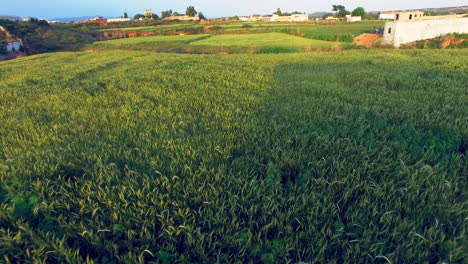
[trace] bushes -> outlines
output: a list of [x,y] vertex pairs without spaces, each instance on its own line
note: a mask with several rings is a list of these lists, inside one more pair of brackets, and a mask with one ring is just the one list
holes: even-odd
[[58,51],[70,51],[79,49],[85,45],[93,42],[94,38],[92,34],[84,28],[84,30],[68,25],[54,25],[52,26],[43,21],[32,20],[28,22],[22,22],[0,21],[0,25],[2,25],[14,36],[21,39],[25,46],[23,50],[30,54],[44,53]]
[[275,46],[271,47],[265,47],[257,49],[255,53],[257,54],[261,54],[278,53],[293,53],[300,52],[302,51],[296,48],[295,48],[280,46]]

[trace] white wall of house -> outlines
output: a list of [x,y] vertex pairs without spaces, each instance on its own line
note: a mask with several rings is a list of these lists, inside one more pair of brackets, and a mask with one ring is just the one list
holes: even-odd
[[379,19],[385,20],[389,19],[387,20],[394,20],[396,17],[396,13],[380,13],[379,15]]
[[291,21],[296,22],[305,22],[309,20],[309,15],[305,14],[295,14],[291,15]]
[[23,45],[22,41],[17,41],[13,42],[8,42],[6,46],[6,51],[9,52],[15,52],[20,50],[20,49]]
[[107,22],[111,23],[114,22],[122,22],[131,21],[131,19],[129,18],[111,18],[113,19],[109,18],[111,19],[107,19]]
[[383,43],[387,45],[392,45],[397,48],[404,44],[416,41],[430,39],[444,35],[454,33],[468,33],[468,18],[441,18],[443,19],[426,20],[428,19],[409,21],[398,21],[386,22],[383,40]]

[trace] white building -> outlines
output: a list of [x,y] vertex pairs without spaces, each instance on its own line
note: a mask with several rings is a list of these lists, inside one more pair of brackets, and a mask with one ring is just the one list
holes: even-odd
[[248,17],[239,17],[239,21],[242,21],[247,22],[245,21],[250,21],[250,18]]
[[8,42],[6,46],[6,52],[10,53],[11,52],[15,52],[20,51],[20,50],[23,46],[23,44],[21,40],[19,40],[12,42]]
[[357,16],[347,15],[343,18],[343,21],[353,23],[351,22],[355,22],[362,21],[362,17],[361,16]]
[[309,16],[306,14],[295,14],[288,16],[280,16],[276,14],[274,14],[270,19],[270,21],[275,22],[305,22],[309,20]]
[[111,23],[114,22],[124,22],[131,21],[131,19],[129,18],[110,18],[106,20],[108,21],[107,22]]
[[144,11],[145,18],[146,17],[151,17],[153,13],[151,9],[148,9]]
[[381,12],[379,15],[379,19],[384,20],[394,20],[396,17],[396,13],[398,12],[393,11],[391,12]]
[[164,18],[164,20],[172,20],[189,21],[194,21],[199,20],[201,19],[197,16],[190,16],[186,15],[183,15],[179,16],[172,16]]
[[307,14],[292,14],[291,17],[291,21],[294,22],[305,22],[309,20],[309,15]]
[[416,17],[412,16],[404,11],[403,13],[397,14],[395,21],[386,22],[384,31],[383,44],[391,45],[397,48],[404,44],[422,40],[432,39],[441,36],[454,33],[468,33],[468,17],[454,15],[434,17],[420,17],[418,13]]

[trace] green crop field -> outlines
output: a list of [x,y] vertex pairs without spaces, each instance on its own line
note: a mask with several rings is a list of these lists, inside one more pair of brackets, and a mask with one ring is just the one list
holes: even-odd
[[163,36],[159,35],[157,36],[138,37],[132,38],[127,38],[95,42],[85,47],[84,49],[106,49],[119,48],[123,49],[128,48],[137,48],[141,46],[148,47],[156,46],[167,43],[177,44],[180,43],[187,43],[205,38],[211,35],[167,35]]
[[140,50],[164,52],[189,53],[216,53],[220,52],[229,53],[281,53],[304,52],[320,50],[329,50],[333,48],[338,49],[342,47],[346,47],[346,44],[328,41],[314,40],[282,33],[263,33],[261,34],[231,34],[211,35],[207,34],[191,35],[162,35],[147,37],[128,38],[105,41],[101,41],[85,46],[83,50],[107,50],[111,49],[130,50]]
[[216,23],[209,25],[187,24],[164,25],[145,27],[135,27],[119,29],[103,29],[98,31],[135,31],[139,32],[158,31],[162,34],[174,34],[172,30],[187,30],[188,34],[191,30],[195,30],[203,28],[210,29],[216,28],[216,33],[221,34],[228,34],[241,32],[252,33],[264,33],[275,32],[291,34],[311,39],[315,39],[329,41],[352,42],[353,38],[363,33],[374,33],[376,29],[384,27],[384,21],[366,21],[351,23],[337,21],[336,24],[323,24],[314,22],[308,23],[289,23],[267,22],[248,22],[226,23]]
[[101,32],[122,31],[133,31],[140,32],[159,31],[170,30],[187,28],[188,27],[201,27],[197,25],[187,24],[173,24],[169,25],[162,25],[138,27],[119,28],[109,29],[105,29],[97,30]]
[[312,48],[316,49],[319,48],[330,49],[335,43],[333,42],[307,39],[282,33],[264,33],[262,34],[234,34],[218,35],[208,38],[192,42],[191,45],[212,46],[228,47],[232,46],[237,47],[275,47],[277,46],[291,48]]
[[274,55],[270,54],[207,55],[175,54],[120,50],[84,53],[61,53],[37,55],[0,63],[0,263],[392,263],[466,263],[468,196],[467,174],[468,122],[468,54],[466,50],[358,50]]

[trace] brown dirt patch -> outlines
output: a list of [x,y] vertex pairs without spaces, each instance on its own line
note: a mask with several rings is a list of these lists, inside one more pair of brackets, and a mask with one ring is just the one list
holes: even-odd
[[444,38],[441,45],[442,45],[442,48],[446,48],[446,47],[454,45],[457,46],[463,43],[466,39],[458,39],[451,36]]
[[381,36],[377,34],[365,33],[354,38],[354,39],[353,43],[359,46],[364,46],[368,48],[371,48],[377,46],[378,42],[381,40]]

